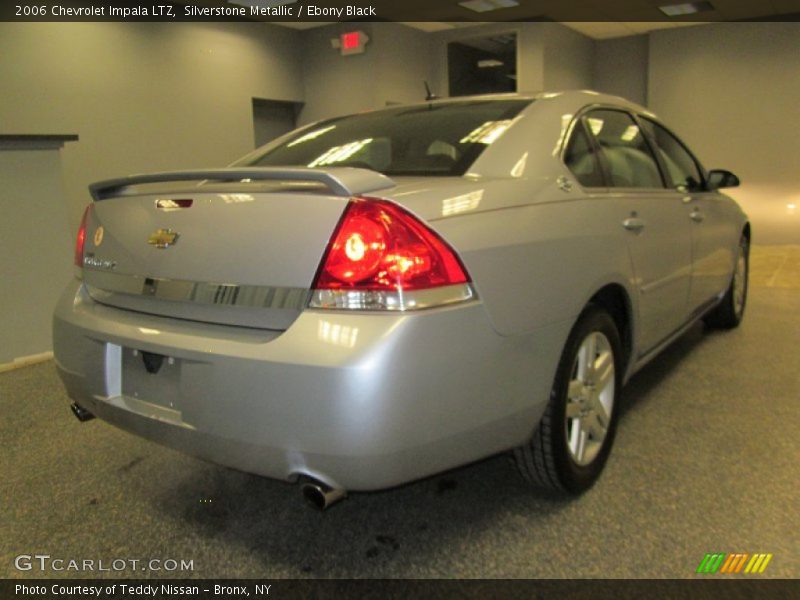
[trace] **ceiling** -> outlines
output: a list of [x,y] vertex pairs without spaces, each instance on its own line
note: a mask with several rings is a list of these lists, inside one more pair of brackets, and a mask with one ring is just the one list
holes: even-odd
[[[479,14],[459,6],[458,0],[373,0],[361,3],[334,0],[325,3],[325,7],[352,4],[375,6],[379,20],[398,21],[412,27],[426,31],[437,31],[479,25],[489,21],[515,21],[538,20],[557,21],[594,39],[605,39],[646,33],[657,29],[687,26],[710,21],[762,20],[779,19],[781,15],[800,15],[800,0],[710,0],[713,7],[711,11],[674,18],[666,17],[659,9],[659,5],[678,4],[689,0],[518,0],[519,6]],[[278,24],[298,29],[304,29],[329,24],[329,22],[301,21],[291,21]]]
[[[560,23],[593,39],[607,39],[642,34],[659,29],[691,26],[705,24],[701,22],[695,22],[683,21],[674,23],[661,21],[653,22],[633,22],[577,21]],[[402,21],[404,25],[427,32],[432,32],[472,27],[491,23],[474,21],[464,22],[416,22]],[[275,24],[299,30],[304,30],[332,24],[332,22],[302,21],[295,21],[291,22],[279,22]]]
[[[595,21],[562,21],[561,24],[594,39],[605,39],[644,34],[659,29],[692,26],[706,24],[702,22],[686,21],[675,22],[657,21],[649,22]],[[407,26],[429,32],[468,27],[483,24],[474,22],[402,22]],[[295,23],[280,23],[292,27]],[[308,23],[313,27],[315,23]]]

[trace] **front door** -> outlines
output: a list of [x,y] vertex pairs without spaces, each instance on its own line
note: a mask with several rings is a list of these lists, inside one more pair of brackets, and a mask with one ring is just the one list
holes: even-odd
[[624,110],[598,109],[588,112],[584,119],[598,148],[610,194],[619,198],[622,211],[618,216],[621,227],[625,229],[638,293],[638,351],[641,356],[664,341],[688,319],[688,302],[691,279],[692,252],[691,225],[681,194],[666,187],[652,150],[634,118]]
[[729,285],[735,259],[735,252],[738,235],[727,212],[731,207],[731,202],[720,193],[704,191],[702,171],[696,159],[680,140],[660,124],[643,117],[640,121],[645,132],[653,144],[663,167],[668,186],[679,195],[684,206],[685,218],[691,231],[692,245],[692,274],[688,306],[690,313],[700,313],[710,305]]

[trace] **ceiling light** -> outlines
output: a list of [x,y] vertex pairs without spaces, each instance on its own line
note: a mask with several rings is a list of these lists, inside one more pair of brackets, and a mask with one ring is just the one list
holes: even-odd
[[495,43],[504,45],[515,42],[516,38],[516,34],[507,34],[505,35],[500,35],[488,38],[490,41]]
[[623,141],[629,142],[635,139],[639,134],[639,128],[635,125],[630,125],[623,132],[620,137]]
[[504,63],[502,61],[495,59],[485,59],[477,61],[478,68],[490,68],[503,66]]
[[598,136],[602,130],[604,126],[604,119],[598,118],[592,118],[587,118],[587,122],[593,135]]
[[354,141],[343,145],[330,148],[307,165],[309,167],[314,167],[334,164],[343,162],[347,160],[357,153],[373,141],[373,138],[366,138],[366,139]]
[[314,130],[306,134],[287,144],[287,147],[291,147],[314,139],[336,128],[336,125],[332,125],[324,128]]
[[484,191],[485,190],[481,189],[470,193],[454,197],[444,199],[442,202],[442,216],[448,216],[477,209],[481,201]]
[[480,143],[489,145],[498,139],[512,124],[512,120],[500,120],[496,121],[488,121],[482,124],[460,140],[459,143]]
[[703,1],[693,2],[658,6],[659,10],[667,16],[673,17],[715,10],[711,2]]
[[468,1],[459,2],[459,5],[469,10],[480,13],[487,12],[504,8],[519,6],[519,2],[515,0],[466,0]]

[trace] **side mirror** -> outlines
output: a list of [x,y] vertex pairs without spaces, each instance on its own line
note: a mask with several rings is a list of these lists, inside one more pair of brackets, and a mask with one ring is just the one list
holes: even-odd
[[740,180],[736,175],[729,171],[722,169],[713,169],[708,174],[706,187],[710,192],[721,188],[736,187],[740,185]]

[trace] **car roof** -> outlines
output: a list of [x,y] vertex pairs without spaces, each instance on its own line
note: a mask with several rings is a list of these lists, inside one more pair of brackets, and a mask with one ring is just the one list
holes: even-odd
[[522,112],[536,111],[537,101],[547,100],[548,104],[553,103],[563,105],[564,109],[574,112],[585,106],[595,104],[607,106],[615,106],[657,118],[655,114],[645,107],[620,96],[589,90],[555,90],[553,91],[502,93],[498,93],[438,98],[364,111],[347,116],[370,113],[378,113],[382,111],[396,109],[400,107],[409,107],[466,102],[501,100],[529,100],[533,103]]
[[505,131],[501,137],[484,150],[469,169],[469,173],[489,177],[507,177],[509,172],[509,156],[524,157],[527,164],[536,165],[541,173],[547,172],[547,166],[553,158],[558,156],[570,124],[579,113],[588,108],[615,108],[642,114],[658,120],[654,114],[642,106],[620,97],[588,90],[569,90],[544,92],[462,97],[465,101],[479,99],[528,99],[533,101],[518,114],[520,118],[516,124]]

